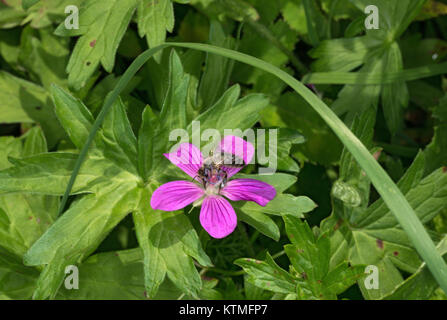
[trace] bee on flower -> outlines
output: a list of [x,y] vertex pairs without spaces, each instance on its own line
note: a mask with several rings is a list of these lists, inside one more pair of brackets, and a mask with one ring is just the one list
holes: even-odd
[[230,179],[253,159],[254,151],[253,145],[239,137],[230,135],[223,138],[216,148],[211,157],[204,158],[201,152],[195,145],[188,143],[181,143],[177,150],[163,155],[191,177],[194,181],[174,181],[163,184],[155,190],[151,198],[151,206],[154,210],[173,211],[181,209],[193,203],[197,206],[201,204],[200,221],[203,228],[214,238],[224,238],[233,232],[237,225],[237,216],[231,204],[226,198],[232,201],[254,201],[259,205],[264,206],[276,196],[276,191],[273,186],[261,181],[253,179]]

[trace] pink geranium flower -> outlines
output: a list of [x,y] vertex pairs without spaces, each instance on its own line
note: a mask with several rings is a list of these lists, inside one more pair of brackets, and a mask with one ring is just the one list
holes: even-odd
[[[151,207],[156,210],[173,211],[181,209],[194,202],[201,202],[200,221],[204,229],[214,238],[222,238],[232,233],[237,226],[237,216],[232,206],[223,196],[233,201],[243,200],[248,201],[253,201],[260,205],[264,206],[275,197],[276,191],[272,186],[264,182],[252,179],[241,179],[227,180],[239,171],[242,167],[223,167],[218,172],[206,170],[205,178],[201,178],[198,174],[203,165],[204,159],[201,152],[195,145],[183,142],[175,152],[164,154],[170,161],[194,179],[193,181],[173,181],[162,185],[156,189],[151,198]],[[215,152],[222,152],[235,155],[238,159],[243,159],[245,165],[250,162],[254,154],[254,148],[252,144],[236,136],[226,136],[218,145]]]

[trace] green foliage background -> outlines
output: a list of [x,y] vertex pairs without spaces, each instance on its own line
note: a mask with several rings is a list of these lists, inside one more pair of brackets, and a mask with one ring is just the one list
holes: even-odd
[[[5,299],[371,299],[447,299],[409,239],[352,156],[304,98],[287,88],[279,79],[256,68],[219,56],[181,48],[161,50],[136,74],[107,115],[79,172],[64,213],[59,214],[60,202],[81,149],[106,98],[137,55],[166,41],[207,43],[252,55],[286,71],[306,84],[345,122],[391,176],[423,223],[442,256],[447,252],[447,126],[447,59],[447,1],[436,0],[318,0],[118,0],[2,0],[0,10],[0,298]],[[239,221],[238,229],[226,239],[211,239],[199,225],[197,209],[168,213],[151,210],[149,202],[152,193],[161,183],[185,177],[161,155],[170,148],[169,133],[174,128],[185,128],[193,135],[192,120],[200,120],[202,129],[279,128],[278,153],[278,173],[270,176],[257,175],[254,164],[238,175],[268,182],[275,187],[279,195],[264,208],[252,203],[233,202]],[[380,30],[364,30],[364,8],[372,3],[380,9]],[[64,289],[65,266],[79,265],[80,290]],[[64,25],[66,5],[77,5],[80,9],[80,29],[68,30]],[[379,267],[379,290],[364,288],[364,271],[367,264]]]

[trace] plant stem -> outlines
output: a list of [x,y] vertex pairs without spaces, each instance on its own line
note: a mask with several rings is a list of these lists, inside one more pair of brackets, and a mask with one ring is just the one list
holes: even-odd
[[223,269],[212,267],[210,268],[208,268],[207,271],[209,271],[213,272],[218,273],[229,276],[239,276],[244,274],[245,273],[243,270],[235,271],[228,271]]
[[273,259],[279,258],[281,256],[285,254],[285,251],[283,250],[273,255],[272,256]]

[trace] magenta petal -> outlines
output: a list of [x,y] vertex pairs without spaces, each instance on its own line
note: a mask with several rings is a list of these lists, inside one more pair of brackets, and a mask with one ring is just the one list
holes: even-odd
[[198,199],[204,194],[204,190],[195,184],[191,182],[187,181],[173,181],[162,185],[153,192],[151,199],[151,206],[154,210],[173,211],[181,209]]
[[216,195],[212,195],[206,197],[203,202],[200,214],[200,222],[203,227],[212,237],[217,238],[223,238],[233,232],[236,227],[237,223],[237,217],[233,208],[227,200],[222,197]]
[[262,181],[257,180],[253,179],[234,179],[236,180],[229,181],[225,187],[221,190],[221,194],[233,201],[245,200],[246,201],[253,201],[262,206],[264,206],[275,197],[276,193],[274,187]]
[[[247,164],[252,160],[255,150],[252,144],[246,141],[239,137],[228,135],[230,136],[225,136],[219,144],[216,150],[225,152],[226,153],[231,153],[244,160],[244,163]],[[224,168],[228,175],[228,178],[239,172],[243,168],[234,168],[224,167]]]
[[186,173],[193,178],[195,178],[200,167],[201,167],[203,159],[202,155],[199,149],[195,145],[188,143],[183,143],[179,145],[179,148],[174,152],[164,154],[170,161],[181,169]]

